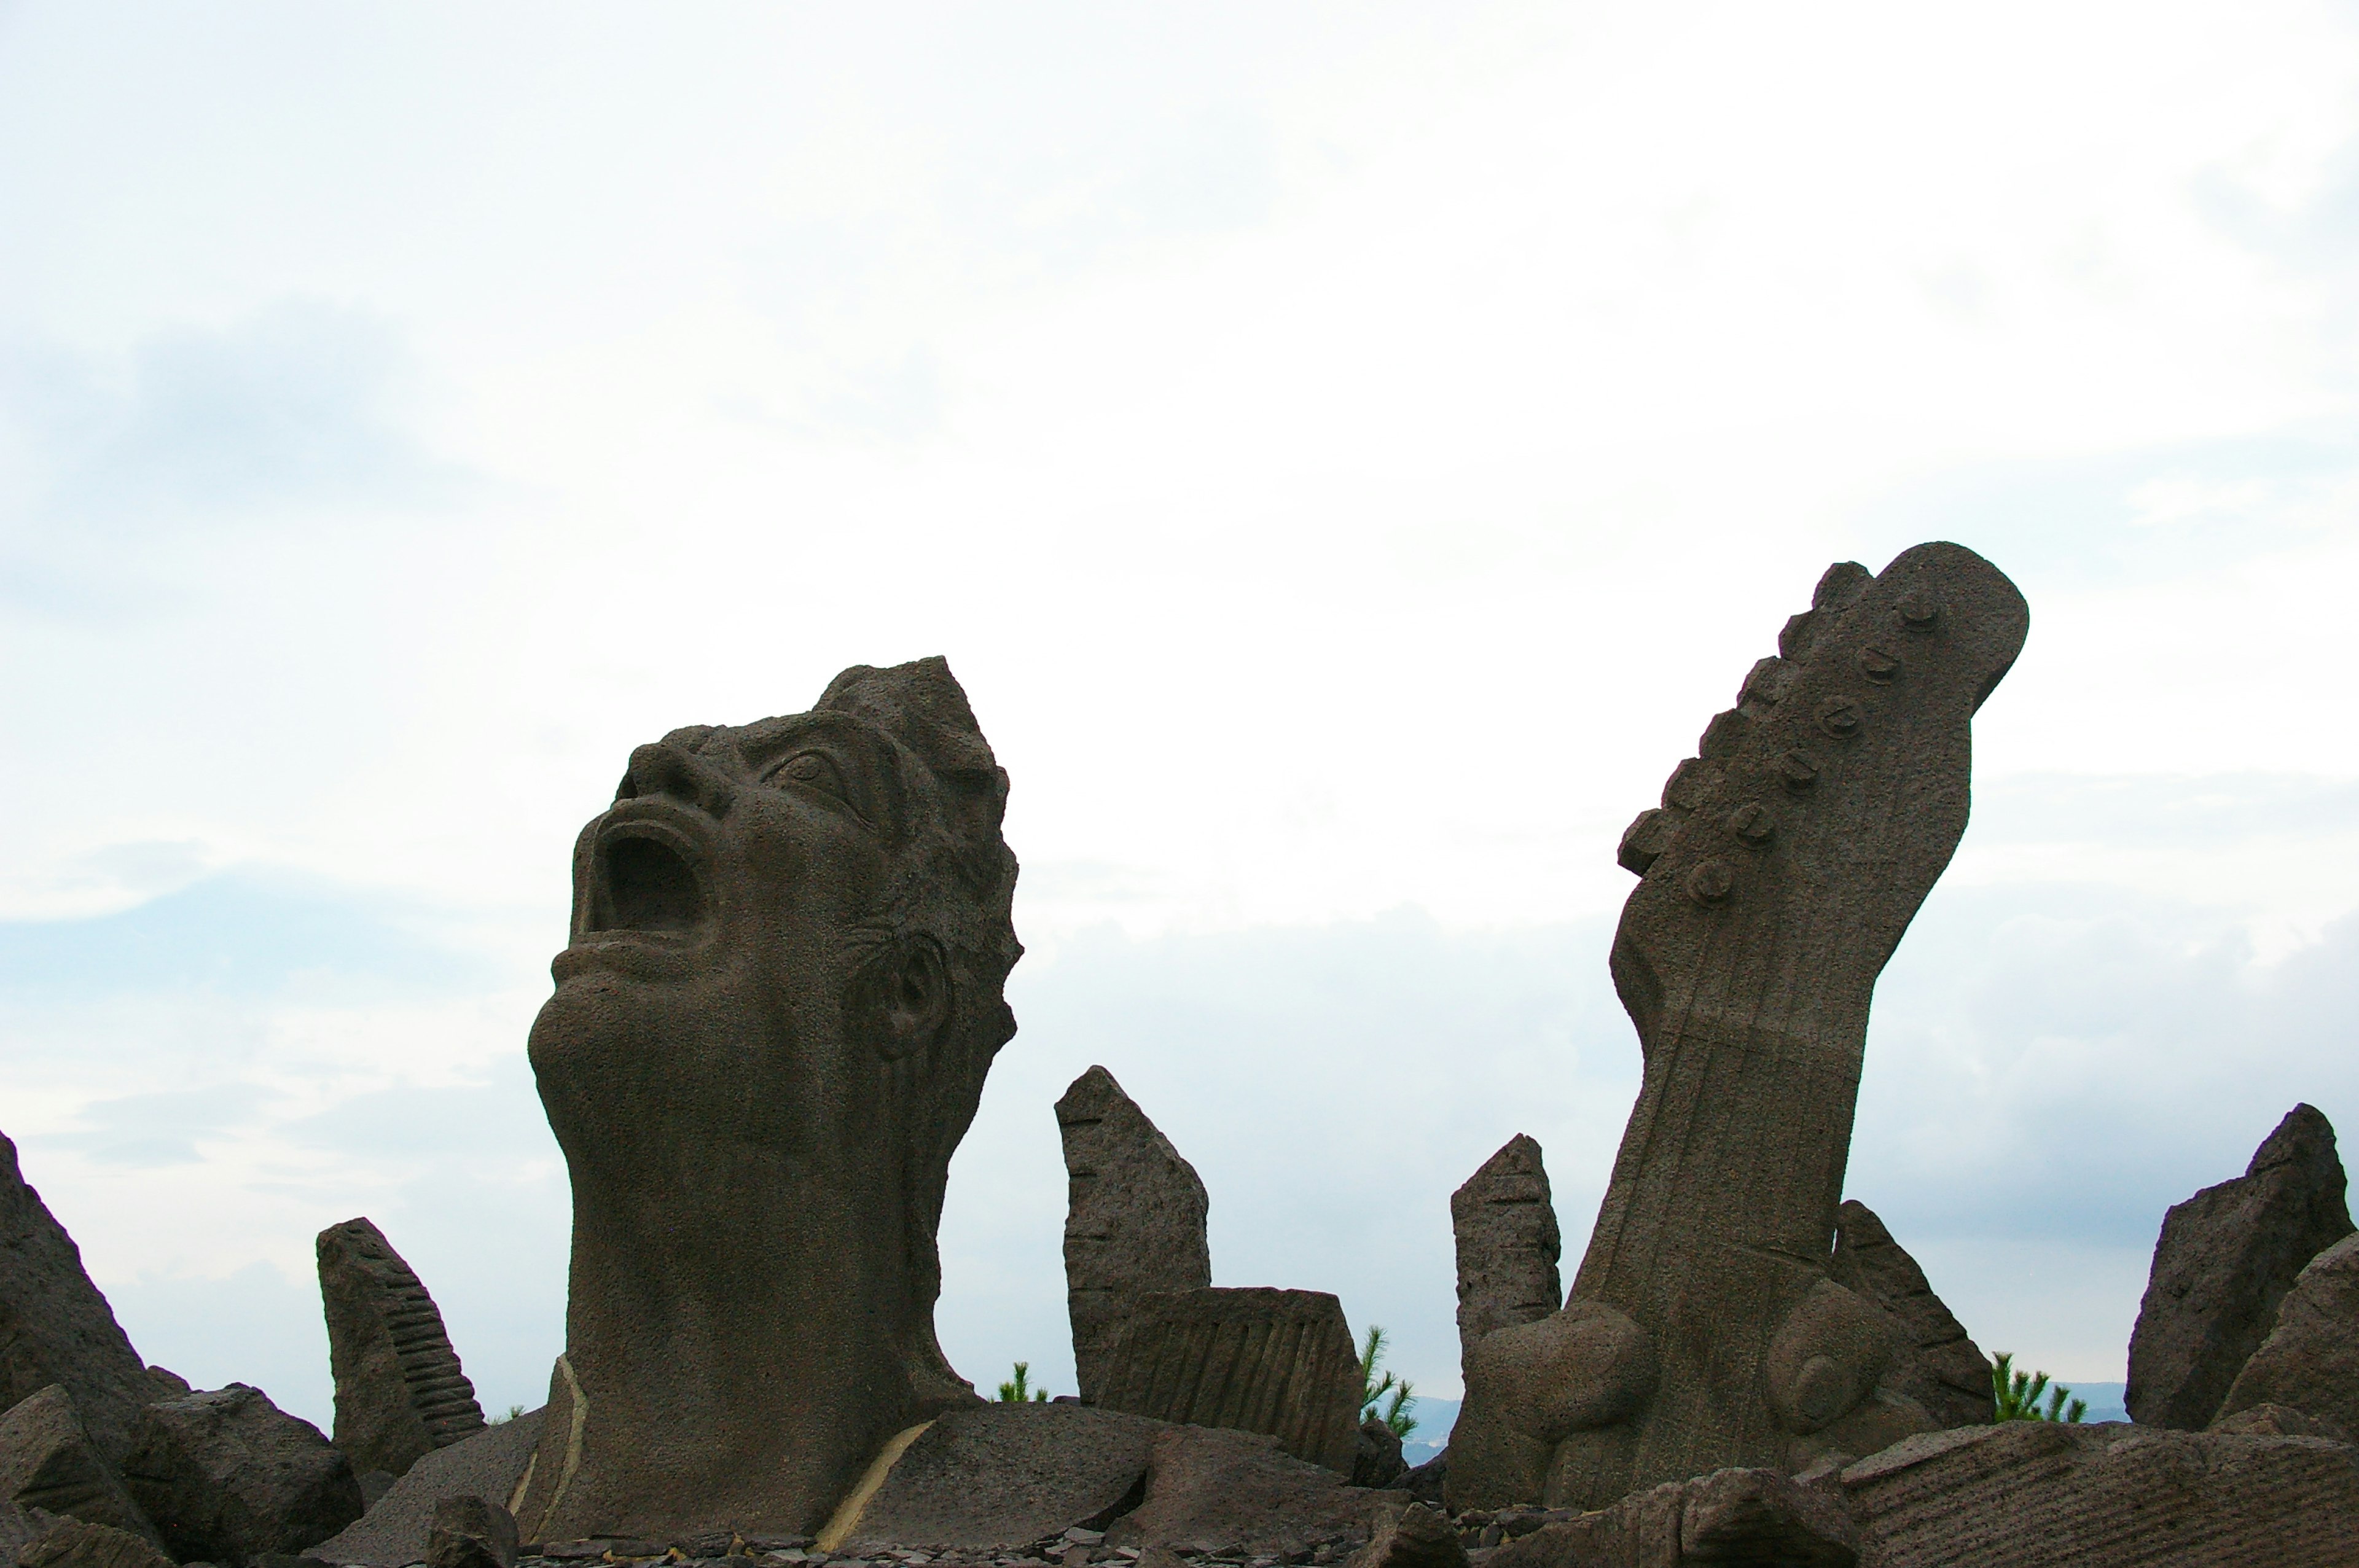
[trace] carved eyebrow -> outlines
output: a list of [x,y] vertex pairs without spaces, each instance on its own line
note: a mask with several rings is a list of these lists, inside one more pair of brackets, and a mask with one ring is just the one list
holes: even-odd
[[897,809],[897,767],[890,750],[857,720],[837,714],[814,713],[766,721],[745,728],[738,743],[739,753],[751,772],[760,775],[782,756],[824,745],[843,770],[846,784],[857,798],[845,803],[872,825],[897,838],[901,829]]

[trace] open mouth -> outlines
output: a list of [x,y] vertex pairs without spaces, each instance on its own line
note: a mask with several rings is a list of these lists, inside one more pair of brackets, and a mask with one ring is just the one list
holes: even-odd
[[710,904],[705,889],[690,858],[664,829],[647,822],[625,822],[602,836],[595,849],[595,877],[586,935],[593,938],[629,934],[677,938],[693,933],[704,924]]

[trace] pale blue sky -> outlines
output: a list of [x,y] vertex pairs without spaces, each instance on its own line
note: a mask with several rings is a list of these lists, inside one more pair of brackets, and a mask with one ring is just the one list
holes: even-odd
[[1603,960],[1625,878],[1612,848],[1828,563],[1953,537],[2010,571],[2034,607],[2029,646],[1979,721],[1976,820],[1880,990],[1852,1175],[1984,1344],[2072,1378],[2114,1381],[2163,1206],[2231,1173],[2296,1099],[2359,1123],[2359,741],[2344,685],[2359,506],[2359,14],[2347,5],[981,6],[0,5],[0,719],[19,741],[0,777],[0,1120],[147,1354],[207,1384],[240,1378],[323,1420],[329,1382],[309,1259],[317,1228],[366,1212],[421,1268],[489,1404],[537,1403],[560,1333],[566,1195],[521,1050],[565,924],[568,848],[636,744],[678,725],[801,709],[842,665],[947,654],[1015,781],[1020,1022],[952,1174],[941,1325],[953,1362],[983,1384],[1020,1357],[1068,1389],[1053,1098],[1090,1062],[1111,1067],[1204,1173],[1220,1281],[1321,1287],[1394,1330],[1402,1369],[1455,1393],[1447,1193],[1513,1132],[1542,1140],[1577,1256],[1636,1078]]

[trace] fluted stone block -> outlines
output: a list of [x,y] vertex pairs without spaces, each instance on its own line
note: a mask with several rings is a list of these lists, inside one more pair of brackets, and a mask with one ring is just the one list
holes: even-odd
[[1710,721],[1697,750],[1624,835],[1618,859],[1642,880],[1623,910],[1610,968],[1644,1055],[1642,1084],[1568,1305],[1547,1319],[1491,1332],[1473,1346],[1448,1472],[1453,1508],[1527,1502],[1599,1509],[1636,1489],[1726,1468],[1799,1469],[1822,1454],[1870,1452],[1939,1423],[1889,1379],[1902,1347],[1890,1315],[1831,1277],[1832,1248],[1875,980],[1955,849],[1969,816],[1972,717],[2013,664],[2027,632],[2028,611],[2012,583],[1972,551],[1938,542],[1911,548],[1874,577],[1855,563],[1839,563],[1740,687],[1737,706]]
[[2139,1424],[2200,1431],[2212,1419],[2246,1361],[2270,1336],[2285,1296],[2310,1260],[2354,1230],[2333,1130],[2322,1113],[2304,1103],[2294,1108],[2259,1146],[2244,1176],[2202,1190],[2169,1210],[2155,1250],[2149,1280],[2130,1343],[2125,1407]]
[[1198,1173],[1103,1066],[1093,1065],[1074,1081],[1055,1107],[1069,1179],[1069,1211],[1063,1238],[1069,1303],[1079,1395],[1083,1401],[1097,1401],[1104,1367],[1139,1294],[1208,1289],[1212,1277],[1207,1233],[1208,1196]]
[[1888,1384],[1924,1407],[1942,1427],[1954,1427],[1990,1422],[1995,1416],[1992,1364],[1934,1292],[1923,1271],[1872,1211],[1854,1199],[1840,1205],[1832,1279],[1886,1313],[1898,1327],[1902,1344]]
[[484,1429],[484,1418],[428,1289],[373,1223],[361,1217],[324,1229],[317,1237],[316,1252],[335,1384],[334,1444],[348,1455],[357,1472],[383,1471],[397,1477],[426,1454]]
[[1479,1339],[1495,1330],[1539,1321],[1561,1308],[1562,1292],[1559,1271],[1561,1242],[1540,1145],[1527,1135],[1518,1134],[1494,1154],[1451,1198],[1456,1256],[1459,1328],[1462,1360]]
[[1109,1409],[1165,1421],[1272,1435],[1286,1453],[1349,1476],[1356,1455],[1361,1374],[1352,1336],[1336,1296],[1323,1292],[1261,1288],[1225,1288],[1141,1295],[1107,1365],[1098,1403]]

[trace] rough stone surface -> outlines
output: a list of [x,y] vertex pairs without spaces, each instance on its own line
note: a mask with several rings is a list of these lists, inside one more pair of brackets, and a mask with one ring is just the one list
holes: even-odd
[[1719,716],[1621,846],[1622,863],[1641,876],[1614,935],[1610,968],[1645,1055],[1642,1085],[1568,1306],[1550,1319],[1491,1332],[1473,1346],[1449,1478],[1455,1507],[1527,1501],[1600,1508],[1636,1489],[1730,1467],[1798,1469],[1825,1452],[1867,1453],[1936,1422],[1928,1411],[1884,1383],[1898,1352],[1888,1316],[1828,1276],[1875,980],[1954,849],[1968,816],[1971,718],[2013,663],[2028,628],[2023,599],[1996,568],[1954,544],[1912,547],[1875,578],[1849,562],[1828,570],[1812,602],[1743,682],[1737,707]]
[[425,1558],[427,1568],[514,1568],[519,1545],[514,1519],[506,1508],[468,1493],[440,1498],[435,1505]]
[[425,1454],[484,1429],[484,1418],[432,1299],[417,1275],[371,1221],[363,1217],[323,1229],[316,1239],[316,1256],[335,1385],[334,1443],[361,1472],[385,1471],[397,1477]]
[[2289,1406],[2350,1434],[2359,1435],[2359,1234],[2345,1238],[2314,1258],[2301,1271],[2279,1308],[2271,1335],[2245,1364],[2221,1407],[2221,1414],[2231,1415],[2265,1404]]
[[160,1547],[161,1538],[96,1449],[63,1386],[50,1385],[0,1414],[0,1497],[19,1506],[129,1531]]
[[1348,1568],[1466,1568],[1468,1554],[1456,1530],[1439,1510],[1421,1503],[1413,1503],[1397,1514],[1377,1517],[1368,1543],[1348,1560]]
[[2359,1450],[2314,1438],[2194,1433],[2116,1423],[2084,1425],[2016,1421],[1918,1436],[1846,1467],[1839,1484],[1879,1568],[2217,1568],[2225,1564],[2359,1563]]
[[1559,1310],[1564,1302],[1559,1270],[1561,1241],[1539,1143],[1519,1133],[1493,1155],[1451,1198],[1451,1211],[1455,1239],[1458,1302],[1457,1319],[1462,1343],[1462,1363],[1479,1339],[1496,1329],[1536,1322]]
[[2207,1431],[2232,1434],[2307,1436],[2343,1443],[2353,1442],[2353,1433],[2334,1421],[2313,1417],[2301,1411],[2280,1404],[2264,1402],[2216,1417]]
[[545,1412],[535,1410],[424,1456],[357,1520],[330,1540],[309,1549],[305,1554],[330,1563],[364,1563],[394,1568],[425,1560],[436,1504],[446,1498],[463,1495],[511,1509],[518,1499],[528,1466],[536,1463],[535,1447]]
[[1353,1485],[1367,1487],[1387,1487],[1408,1472],[1401,1439],[1380,1416],[1372,1412],[1363,1419],[1357,1431],[1356,1452],[1350,1476]]
[[15,1144],[0,1135],[0,1409],[10,1407],[53,1383],[64,1386],[103,1456],[118,1462],[128,1445],[130,1427],[141,1406],[155,1396],[142,1363],[82,1266],[76,1245],[22,1177]]
[[133,1445],[123,1465],[125,1485],[160,1533],[168,1551],[182,1562],[201,1560],[234,1568],[260,1553],[301,1552],[331,1537],[362,1514],[361,1493],[348,1461],[310,1424],[279,1411],[258,1389],[234,1383],[223,1390],[183,1396],[146,1406],[133,1429]]
[[1872,1211],[1855,1200],[1846,1200],[1838,1209],[1836,1247],[1830,1272],[1834,1281],[1884,1310],[1896,1322],[1904,1348],[1897,1357],[1887,1385],[1924,1407],[1943,1428],[1987,1423],[1995,1418],[1992,1365],[1933,1291],[1922,1271]]
[[2201,1191],[2168,1211],[2155,1251],[2148,1283],[2130,1344],[2125,1408],[2139,1424],[2200,1431],[2216,1412],[2245,1362],[2269,1336],[2287,1292],[2309,1260],[2354,1230],[2332,1127],[2322,1114],[2306,1104],[2295,1107],[2259,1147],[2244,1176]]
[[1267,1434],[1177,1426],[1158,1432],[1152,1441],[1143,1502],[1106,1529],[1104,1546],[1154,1548],[1199,1554],[1250,1554],[1288,1558],[1326,1543],[1361,1544],[1369,1538],[1379,1511],[1400,1508],[1402,1496],[1347,1487],[1332,1470],[1290,1457]]
[[516,1518],[527,1536],[549,1540],[738,1529],[813,1531],[896,1433],[978,1399],[940,1354],[932,1323],[940,1281],[937,1234],[950,1160],[973,1117],[992,1058],[1015,1030],[1002,986],[1020,950],[1009,917],[1016,866],[999,832],[1008,784],[946,664],[936,657],[888,669],[846,669],[810,712],[737,727],[692,726],[634,751],[614,803],[578,839],[571,944],[552,963],[557,989],[535,1020],[528,1049],[541,1098],[571,1173],[573,1222],[565,1352],[539,1465]]
[[1207,1194],[1196,1172],[1103,1066],[1093,1065],[1073,1081],[1055,1108],[1069,1178],[1069,1207],[1064,1234],[1064,1255],[1079,1397],[1086,1402],[1098,1400],[1104,1368],[1137,1294],[1200,1290],[1211,1286]]
[[13,1560],[22,1568],[172,1568],[172,1560],[142,1535],[107,1525],[76,1519],[61,1519],[19,1548]]
[[1402,1491],[1415,1500],[1436,1506],[1443,1504],[1446,1493],[1448,1454],[1446,1449],[1430,1460],[1409,1469],[1391,1484],[1391,1488]]
[[1169,1422],[1267,1433],[1289,1454],[1349,1476],[1356,1457],[1361,1373],[1353,1338],[1337,1298],[1325,1292],[1256,1288],[1223,1288],[1137,1296],[1128,1324],[1106,1366],[1099,1403],[1106,1408]]
[[1502,1546],[1486,1559],[1484,1568],[1680,1568],[1690,1564],[1757,1564],[1780,1568],[1850,1568],[1861,1562],[1860,1533],[1840,1501],[1820,1490],[1798,1485],[1776,1470],[1733,1468],[1636,1493],[1606,1509],[1550,1522]]
[[1167,1427],[1161,1422],[1077,1404],[1007,1402],[945,1412],[904,1452],[858,1518],[842,1521],[846,1541],[875,1540],[915,1548],[1010,1548],[1025,1546],[1076,1527],[1099,1530],[1140,1502],[1152,1439]]

